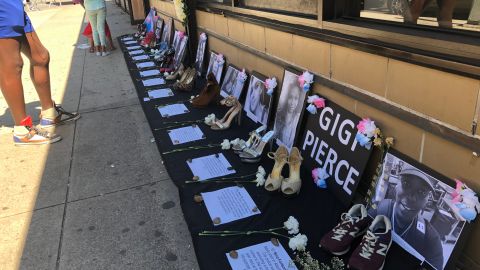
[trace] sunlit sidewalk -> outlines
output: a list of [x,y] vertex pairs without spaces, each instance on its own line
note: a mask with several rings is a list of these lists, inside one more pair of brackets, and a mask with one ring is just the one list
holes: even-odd
[[[4,99],[0,95],[0,269],[198,269],[190,237],[180,207],[176,188],[167,175],[156,147],[151,141],[152,135],[139,103],[121,52],[118,50],[108,57],[98,57],[75,47],[88,41],[80,35],[84,26],[84,11],[80,6],[65,5],[29,13],[38,34],[51,55],[51,77],[54,100],[69,110],[82,112],[82,118],[75,123],[59,127],[55,130],[64,138],[61,142],[48,146],[13,147],[11,129],[12,121]],[[133,32],[136,27],[129,25],[129,17],[109,1],[107,20],[114,36]],[[23,76],[27,109],[34,119],[38,119],[38,98],[30,80],[26,60]]]

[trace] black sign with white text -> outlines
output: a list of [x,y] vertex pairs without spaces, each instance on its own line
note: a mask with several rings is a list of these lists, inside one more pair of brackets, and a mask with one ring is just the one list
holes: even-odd
[[304,160],[303,165],[310,170],[317,168],[323,168],[329,176],[326,181],[328,190],[335,194],[336,197],[346,205],[350,203],[363,173],[371,153],[371,151],[362,146],[356,141],[355,136],[357,132],[356,125],[362,119],[334,103],[330,101],[326,101],[326,107],[318,110],[317,114],[311,114],[307,113],[307,118],[305,128],[298,145],[302,153]]

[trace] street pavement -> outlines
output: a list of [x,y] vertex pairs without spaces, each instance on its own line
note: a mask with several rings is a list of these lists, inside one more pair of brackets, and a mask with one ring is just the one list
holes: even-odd
[[[117,50],[107,57],[98,57],[75,47],[88,41],[81,35],[84,25],[84,12],[80,5],[63,5],[29,12],[38,35],[50,52],[51,58],[50,66],[53,96],[55,101],[62,104],[68,110],[79,111],[83,116],[75,123],[57,127],[55,131],[63,137],[63,141],[47,146],[15,147],[12,142],[12,120],[5,100],[0,95],[0,269],[182,269],[198,269],[197,263],[190,237],[179,203],[178,192],[166,172],[139,102],[121,52]],[[130,25],[129,16],[109,1],[107,19],[114,36],[135,32],[135,27]],[[28,113],[38,121],[39,107],[38,98],[29,77],[29,64],[26,58],[23,74],[24,90]]]

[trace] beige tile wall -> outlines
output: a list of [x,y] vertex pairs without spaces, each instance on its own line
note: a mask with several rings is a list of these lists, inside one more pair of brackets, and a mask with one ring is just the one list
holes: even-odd
[[[480,90],[480,81],[371,54],[290,34],[205,12],[197,11],[198,25],[209,29],[259,51],[276,56],[317,73],[360,88],[374,95],[386,98],[394,102],[458,128],[470,132],[475,113]],[[386,135],[395,137],[396,141],[395,148],[400,151],[451,178],[462,178],[480,193],[480,159],[473,156],[472,151],[434,135],[401,120],[392,115],[355,100],[336,91],[320,85],[314,85],[314,91],[320,94],[362,117],[370,117],[378,123]],[[276,76],[280,82],[283,75],[283,68],[212,37],[209,37],[209,47],[226,55],[227,60],[241,68],[245,67],[248,71],[255,70],[267,76]],[[480,264],[478,253],[480,246],[480,225],[477,224],[465,254]]]

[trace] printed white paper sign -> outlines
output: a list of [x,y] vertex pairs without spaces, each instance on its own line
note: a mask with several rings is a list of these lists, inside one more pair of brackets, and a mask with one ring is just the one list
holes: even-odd
[[134,45],[136,46],[130,46],[125,48],[130,51],[131,50],[136,50],[141,48],[141,46],[139,45]]
[[151,99],[163,98],[172,96],[174,95],[171,89],[167,88],[165,89],[157,89],[148,91],[148,97]]
[[137,61],[146,60],[150,58],[146,55],[139,55],[137,56],[132,57],[132,60]]
[[245,248],[236,251],[238,258],[233,258],[228,252],[226,255],[229,263],[233,270],[248,270],[252,269],[259,270],[297,270],[297,268],[281,244],[275,245],[270,241]]
[[213,223],[216,226],[259,214],[261,213],[246,189],[242,187],[235,186],[217,190],[217,191],[201,193],[204,202]]
[[158,109],[162,117],[169,117],[182,114],[188,113],[189,112],[188,108],[183,104],[181,103],[179,104],[172,104],[160,107]]
[[142,62],[144,63],[139,63],[137,64],[137,68],[141,69],[144,68],[154,67],[155,65],[155,63],[153,62]]
[[165,80],[162,78],[154,78],[145,80],[142,81],[144,86],[147,87],[152,86],[165,84]]
[[129,54],[132,55],[136,55],[144,53],[144,51],[140,49],[139,50],[135,50],[129,51]]
[[143,77],[151,76],[160,75],[160,71],[156,69],[151,70],[141,71],[140,72],[140,76]]
[[198,181],[202,181],[214,178],[236,173],[236,172],[222,153],[221,153],[193,159],[187,162],[187,164],[191,170],[194,176]]
[[193,126],[189,126],[175,129],[167,131],[172,142],[172,144],[177,145],[199,140],[204,139],[205,137],[201,129],[196,125],[191,125]]

